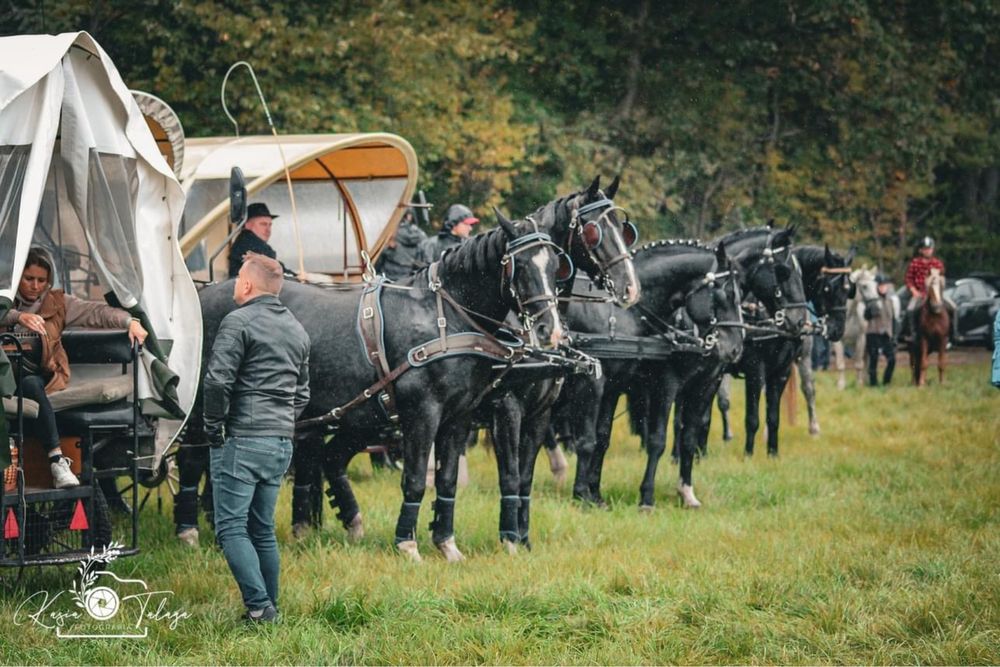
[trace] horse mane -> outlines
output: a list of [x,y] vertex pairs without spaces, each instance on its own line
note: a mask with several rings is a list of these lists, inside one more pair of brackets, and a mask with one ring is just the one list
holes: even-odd
[[706,244],[699,239],[663,239],[649,242],[632,251],[632,257],[636,258],[641,254],[649,253],[660,254],[677,254],[688,252],[692,249],[704,250],[711,252],[715,250],[712,247]]
[[506,234],[502,228],[497,227],[485,233],[474,236],[460,246],[447,250],[440,259],[442,270],[449,273],[460,272],[483,272],[489,269],[499,267],[502,258],[506,251],[508,239]]
[[[826,248],[815,245],[796,245],[794,251],[800,258],[800,262],[809,264],[818,263],[819,266],[825,266],[826,254]],[[846,266],[846,261],[844,257],[835,251],[831,250],[831,253],[840,268]]]
[[[441,273],[483,273],[498,268],[507,247],[507,236],[503,229],[498,226],[486,232],[472,237],[457,247],[447,249],[439,260]],[[426,276],[429,267],[425,267],[414,273],[413,283],[426,282]],[[519,221],[518,228],[522,227]]]
[[766,227],[746,228],[727,233],[716,242],[728,244],[763,234],[769,234],[777,231],[771,227],[765,226]]

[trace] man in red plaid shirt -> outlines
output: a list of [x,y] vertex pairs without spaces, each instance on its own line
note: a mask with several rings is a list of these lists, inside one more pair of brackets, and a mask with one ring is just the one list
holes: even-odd
[[[909,322],[909,330],[911,335],[915,334],[917,314],[924,301],[926,279],[930,273],[931,269],[938,269],[942,276],[946,273],[943,262],[938,258],[934,256],[935,244],[931,236],[924,236],[918,248],[918,254],[911,261],[907,268],[905,276],[905,284],[909,291],[911,297],[907,306],[907,315]],[[944,298],[945,306],[949,312],[953,327],[956,322],[955,307],[949,298]]]

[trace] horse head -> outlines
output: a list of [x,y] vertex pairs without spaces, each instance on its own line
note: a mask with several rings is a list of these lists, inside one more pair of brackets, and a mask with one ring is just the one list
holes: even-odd
[[829,246],[825,244],[823,264],[813,290],[814,294],[812,299],[818,315],[826,317],[826,337],[833,342],[840,341],[845,332],[847,304],[854,292],[854,285],[850,279],[850,266],[856,250],[852,247],[845,258],[830,250]]
[[866,266],[851,273],[851,280],[856,290],[852,302],[861,315],[866,320],[878,317],[881,313],[881,305],[877,288],[876,273]]
[[933,314],[938,314],[944,309],[943,295],[944,277],[937,268],[931,268],[926,281],[925,289],[927,297],[925,301],[925,305]]
[[640,295],[640,284],[633,265],[630,250],[637,239],[637,231],[624,210],[612,202],[619,188],[619,177],[615,178],[606,190],[601,190],[599,175],[587,188],[567,197],[549,203],[531,216],[552,235],[553,241],[568,252],[575,266],[583,269],[593,282],[603,287],[617,304],[626,308],[636,303]]
[[563,339],[564,333],[558,311],[557,284],[572,278],[573,266],[570,257],[530,220],[513,222],[508,219],[498,210],[494,209],[500,227],[507,238],[506,250],[501,262],[503,268],[502,291],[509,302],[512,310],[516,311],[532,344],[548,348],[556,348]]
[[721,240],[745,270],[744,285],[764,306],[773,317],[776,325],[794,334],[802,331],[806,321],[806,304],[801,268],[792,255],[791,246],[794,238],[795,226],[775,231],[768,227],[749,230],[743,230],[724,236]]

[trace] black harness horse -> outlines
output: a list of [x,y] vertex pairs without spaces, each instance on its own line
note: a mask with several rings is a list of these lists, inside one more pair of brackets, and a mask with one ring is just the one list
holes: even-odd
[[[768,454],[775,457],[778,453],[778,433],[780,417],[780,398],[790,375],[792,365],[801,353],[802,338],[763,332],[753,333],[748,337],[745,353],[736,368],[745,374],[747,411],[745,419],[746,431],[745,454],[750,457],[753,453],[755,435],[759,425],[759,402],[761,390],[765,390],[768,433]],[[830,251],[829,247],[799,246],[791,251],[801,271],[805,296],[818,320],[816,324],[803,330],[806,335],[822,335],[835,342],[841,339],[845,329],[847,300],[853,295],[854,287],[849,278],[849,265],[853,258],[853,251],[846,259]],[[723,411],[723,420],[728,422],[728,414]]]
[[[550,421],[551,409],[560,392],[566,373],[575,370],[593,373],[592,360],[571,355],[567,363],[548,363],[518,364],[477,409],[473,422],[487,425],[493,437],[497,462],[501,495],[499,529],[500,542],[512,553],[519,543],[529,547],[530,504],[535,462]],[[573,294],[574,280],[565,280],[560,290],[561,311],[574,301],[585,300],[611,302],[627,308],[638,300],[640,293],[638,280],[629,251],[637,236],[636,230],[612,200],[617,192],[619,182],[617,177],[605,192],[594,191],[597,181],[588,190],[549,203],[528,217],[552,235],[554,241],[561,238],[575,265],[584,269],[590,284],[602,286],[604,293]]]
[[[651,376],[660,377],[675,364],[679,355],[701,360],[715,358],[729,361],[738,357],[742,347],[742,325],[739,319],[740,279],[725,248],[711,249],[694,242],[658,242],[643,246],[633,256],[643,288],[642,299],[629,311],[606,304],[571,304],[567,321],[574,341],[583,351],[601,358],[604,371],[603,377],[570,377],[556,409],[562,432],[569,433],[577,451],[578,461],[573,497],[595,503],[603,503],[600,486],[604,455],[609,445],[614,412],[621,394],[632,391]],[[653,449],[646,477],[650,486],[658,455]],[[646,480],[643,485],[643,504],[651,504],[651,490],[646,494]],[[673,396],[657,391],[657,396],[671,402]]]
[[[444,435],[489,389],[495,362],[513,362],[525,353],[523,342],[515,336],[503,337],[500,329],[511,310],[522,317],[521,335],[530,335],[551,347],[562,337],[554,289],[562,253],[548,235],[526,224],[513,225],[502,219],[499,227],[445,254],[440,261],[397,284],[377,282],[347,289],[332,289],[287,282],[280,298],[302,323],[311,338],[310,368],[312,397],[296,430],[333,434],[322,461],[331,479],[337,480],[334,491],[354,500],[344,471],[351,457],[371,442],[392,434],[402,435],[404,460],[403,501],[396,530],[396,542],[401,551],[418,560],[415,532],[430,445]],[[213,336],[223,316],[234,308],[230,282],[203,289],[201,297],[206,333],[204,354],[208,356]],[[378,358],[374,358],[365,340],[375,321],[383,324],[375,333]],[[340,517],[346,525],[362,526],[355,500],[353,515]],[[455,460],[459,454],[442,445],[438,456]],[[449,544],[438,545],[448,556]],[[390,371],[380,372],[382,360]],[[391,400],[382,399],[392,389]],[[352,504],[341,499],[341,507]]]

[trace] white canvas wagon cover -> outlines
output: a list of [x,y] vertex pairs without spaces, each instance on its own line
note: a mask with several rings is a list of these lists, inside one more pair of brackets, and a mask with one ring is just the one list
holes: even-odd
[[[122,306],[149,323],[154,336],[147,347],[139,394],[145,405],[165,405],[176,416],[191,410],[199,373],[202,325],[197,293],[176,242],[186,195],[161,154],[137,104],[107,54],[87,32],[56,35],[31,35],[0,38],[0,313],[11,306],[30,245],[42,244],[61,254],[63,287],[72,279],[72,292],[92,299],[108,292]],[[160,449],[173,438],[182,421],[161,422],[157,437]],[[164,387],[162,374],[178,376]]]

